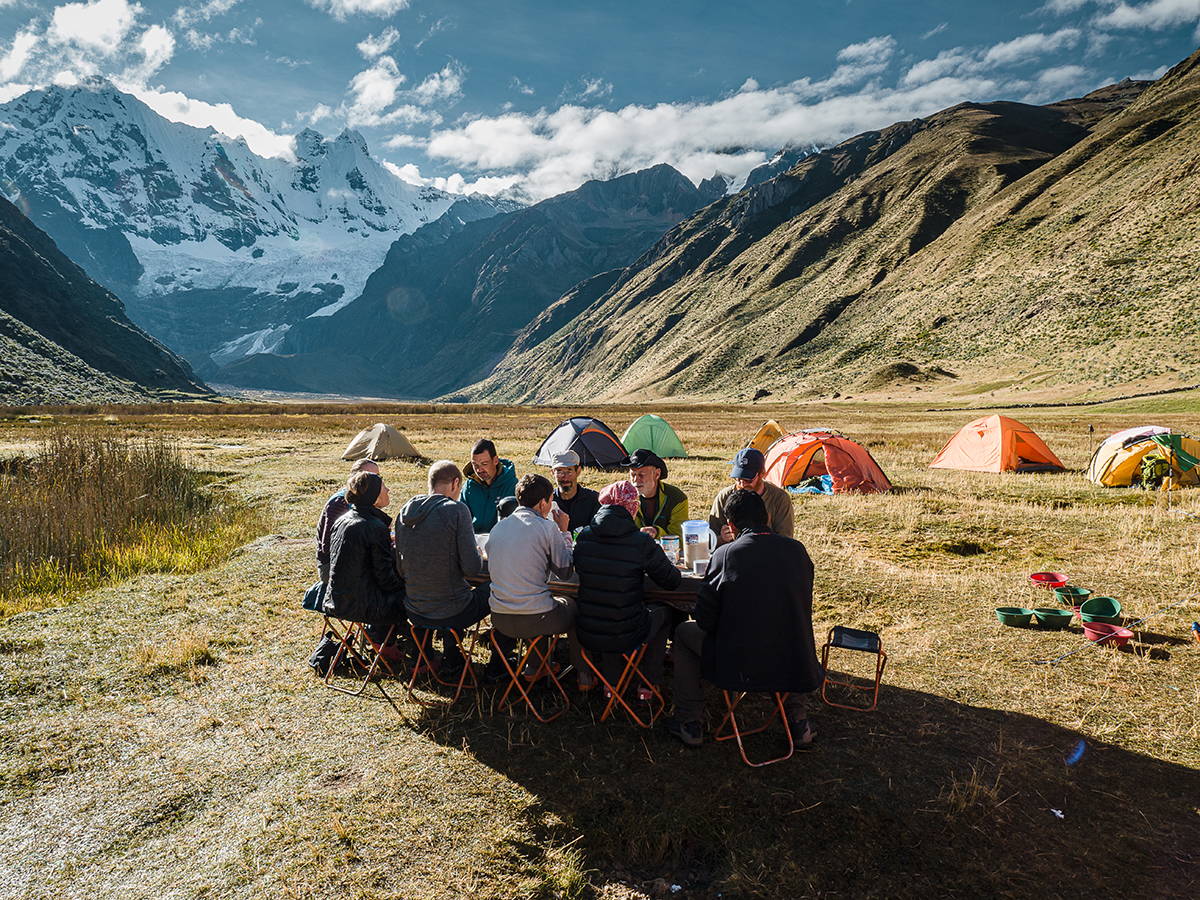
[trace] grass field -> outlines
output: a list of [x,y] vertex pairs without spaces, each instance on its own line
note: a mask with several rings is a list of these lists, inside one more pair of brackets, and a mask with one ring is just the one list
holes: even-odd
[[[47,427],[81,420],[135,435],[161,434],[179,442],[188,460],[260,511],[269,531],[218,566],[193,574],[148,574],[96,589],[69,603],[0,620],[0,897],[294,897],[359,898],[991,896],[1194,896],[1200,886],[1200,650],[1187,629],[1200,615],[1200,490],[1167,495],[1096,488],[1079,473],[1101,436],[1148,419],[1200,433],[1200,404],[1172,396],[1138,405],[1020,411],[1074,471],[1063,475],[993,476],[928,470],[926,464],[949,434],[973,415],[900,404],[661,408],[693,454],[670,468],[698,514],[725,480],[728,458],[767,416],[791,427],[826,423],[865,443],[899,489],[889,496],[796,499],[797,531],[817,563],[816,629],[842,624],[879,630],[891,657],[878,713],[816,708],[817,748],[786,763],[752,772],[727,743],[686,750],[665,734],[597,721],[600,706],[581,705],[550,726],[460,705],[447,714],[355,700],[321,688],[305,665],[320,622],[299,608],[300,593],[315,577],[310,534],[324,499],[345,477],[340,450],[358,428],[381,419],[400,425],[423,454],[464,461],[475,438],[490,435],[521,470],[564,410],[450,407],[385,413],[230,407],[214,414],[120,409],[75,416],[55,411],[0,420],[0,456],[26,453]],[[1089,648],[1057,666],[1033,665],[1082,644],[1079,629],[1055,633],[1001,628],[991,609],[1046,600],[1027,584],[1027,573],[1047,567],[1119,599],[1135,618],[1186,597],[1187,604],[1148,622],[1131,652]],[[394,512],[424,481],[415,463],[387,463]],[[597,413],[619,432],[644,409],[616,408]],[[1073,767],[1063,762],[1082,737],[1087,750]]]

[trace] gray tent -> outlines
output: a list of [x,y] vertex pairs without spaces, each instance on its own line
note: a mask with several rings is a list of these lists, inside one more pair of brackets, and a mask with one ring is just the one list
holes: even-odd
[[343,459],[352,461],[366,458],[378,461],[396,458],[418,459],[422,457],[403,434],[391,425],[378,423],[356,434],[342,455]]

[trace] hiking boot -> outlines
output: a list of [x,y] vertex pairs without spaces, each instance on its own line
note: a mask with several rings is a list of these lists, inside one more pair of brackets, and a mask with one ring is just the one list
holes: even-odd
[[700,747],[703,742],[703,727],[700,721],[682,722],[673,717],[666,720],[665,726],[668,733],[679,739],[686,747]]
[[802,750],[811,748],[816,736],[816,732],[808,718],[802,719],[789,719],[788,724],[792,735],[795,748]]

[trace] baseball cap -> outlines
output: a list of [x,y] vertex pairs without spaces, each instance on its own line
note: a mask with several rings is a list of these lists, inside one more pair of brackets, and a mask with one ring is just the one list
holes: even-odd
[[732,461],[733,467],[728,477],[736,479],[751,479],[762,473],[765,468],[765,459],[762,452],[753,448],[747,448],[738,452]]
[[565,450],[551,454],[550,469],[575,467],[580,465],[580,459],[577,453],[572,450]]

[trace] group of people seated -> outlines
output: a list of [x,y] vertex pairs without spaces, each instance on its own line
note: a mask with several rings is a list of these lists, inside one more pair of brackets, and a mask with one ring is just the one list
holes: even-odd
[[[546,475],[518,475],[513,461],[499,457],[492,440],[477,441],[469,464],[461,469],[451,460],[436,461],[428,468],[428,492],[407,500],[394,524],[384,511],[391,499],[376,462],[356,461],[345,488],[327,501],[317,526],[317,561],[325,614],[365,624],[384,657],[403,665],[416,665],[409,627],[423,645],[429,633],[442,635],[438,677],[453,681],[469,663],[450,631],[461,633],[490,616],[495,643],[482,680],[500,682],[514,664],[517,640],[566,634],[570,667],[582,692],[596,688],[593,664],[609,686],[617,684],[628,654],[646,647],[640,670],[653,685],[660,685],[670,640],[675,710],[667,729],[690,747],[703,743],[703,680],[727,690],[788,692],[787,715],[799,747],[813,741],[804,696],[819,687],[823,676],[816,657],[811,618],[813,566],[805,547],[793,538],[793,507],[786,492],[765,481],[763,453],[749,447],[736,455],[730,475],[732,483],[715,496],[708,520],[718,544],[698,592],[694,619],[670,606],[646,602],[646,579],[664,590],[678,589],[684,575],[664,551],[658,539],[682,533],[689,502],[683,491],[667,482],[668,465],[651,450],[637,449],[621,462],[629,476],[598,491],[580,485],[581,460],[573,450],[555,454]],[[551,583],[577,579],[576,598],[556,596]],[[636,687],[640,700],[651,699],[652,689]]]

